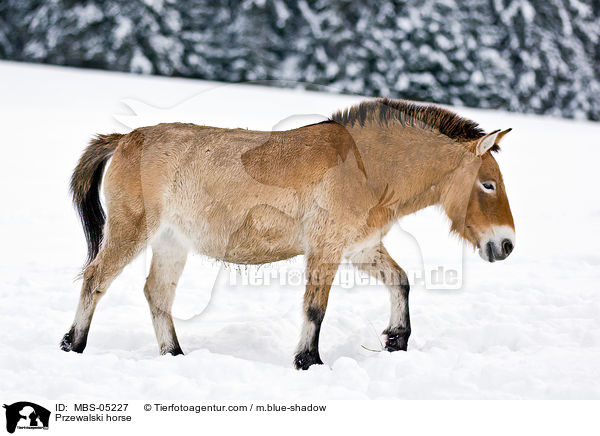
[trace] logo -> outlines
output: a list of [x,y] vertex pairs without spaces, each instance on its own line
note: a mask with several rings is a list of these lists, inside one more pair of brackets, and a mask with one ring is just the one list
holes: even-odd
[[6,410],[6,428],[9,433],[14,433],[16,429],[48,429],[49,421],[51,412],[45,408],[34,403],[23,401],[8,405],[2,405]]

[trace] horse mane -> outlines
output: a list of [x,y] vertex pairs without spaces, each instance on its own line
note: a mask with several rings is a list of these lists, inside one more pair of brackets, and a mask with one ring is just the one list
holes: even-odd
[[[484,132],[476,122],[462,117],[451,111],[432,104],[424,104],[407,100],[400,100],[385,98],[380,98],[372,100],[367,100],[345,109],[335,112],[328,121],[338,123],[345,126],[354,126],[357,122],[361,127],[367,122],[374,122],[384,127],[388,127],[390,121],[398,121],[401,125],[436,131],[458,142],[464,142],[484,137]],[[491,151],[499,151],[498,145],[494,145]]]

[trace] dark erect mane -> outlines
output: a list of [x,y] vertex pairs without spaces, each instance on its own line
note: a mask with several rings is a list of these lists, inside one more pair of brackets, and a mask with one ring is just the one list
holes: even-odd
[[343,125],[352,126],[356,123],[363,127],[367,121],[375,122],[387,127],[390,121],[398,121],[404,126],[410,126],[437,131],[457,141],[468,141],[484,136],[483,130],[473,121],[463,118],[453,112],[435,105],[423,104],[406,100],[396,100],[383,98],[368,100],[346,109],[338,111],[331,116],[330,120]]

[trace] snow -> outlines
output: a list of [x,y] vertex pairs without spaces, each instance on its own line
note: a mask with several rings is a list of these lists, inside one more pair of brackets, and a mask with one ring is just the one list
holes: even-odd
[[[174,309],[176,328],[186,356],[159,356],[147,306],[142,290],[150,253],[141,254],[113,284],[96,313],[84,355],[60,352],[57,344],[72,322],[81,282],[74,280],[85,257],[85,242],[67,190],[72,169],[90,137],[95,133],[124,132],[139,125],[176,120],[223,126],[265,129],[293,127],[358,101],[360,97],[246,85],[230,85],[192,80],[150,77],[5,62],[0,62],[2,135],[0,240],[4,249],[0,253],[0,391],[5,398],[70,399],[253,399],[540,398],[600,398],[600,254],[600,208],[597,198],[600,125],[494,111],[454,108],[461,114],[480,122],[486,130],[513,127],[497,157],[503,172],[516,224],[517,240],[515,251],[506,261],[488,264],[447,234],[447,221],[433,208],[403,219],[384,241],[395,259],[412,273],[411,314],[413,332],[407,353],[382,353],[379,334],[386,325],[389,312],[387,290],[379,284],[334,287],[322,331],[321,353],[326,365],[299,372],[292,368],[292,355],[300,334],[302,289],[295,275],[302,272],[302,259],[239,271],[197,255],[191,256],[178,288]],[[422,270],[437,265],[460,270],[462,285],[458,290],[427,289]],[[269,284],[255,284],[252,277],[271,277]]]

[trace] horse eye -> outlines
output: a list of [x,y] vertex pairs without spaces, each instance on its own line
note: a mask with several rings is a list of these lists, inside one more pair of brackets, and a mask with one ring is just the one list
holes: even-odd
[[491,190],[490,191],[495,189],[495,187],[493,183],[491,183],[485,182],[487,183],[482,183],[483,187],[487,190]]

